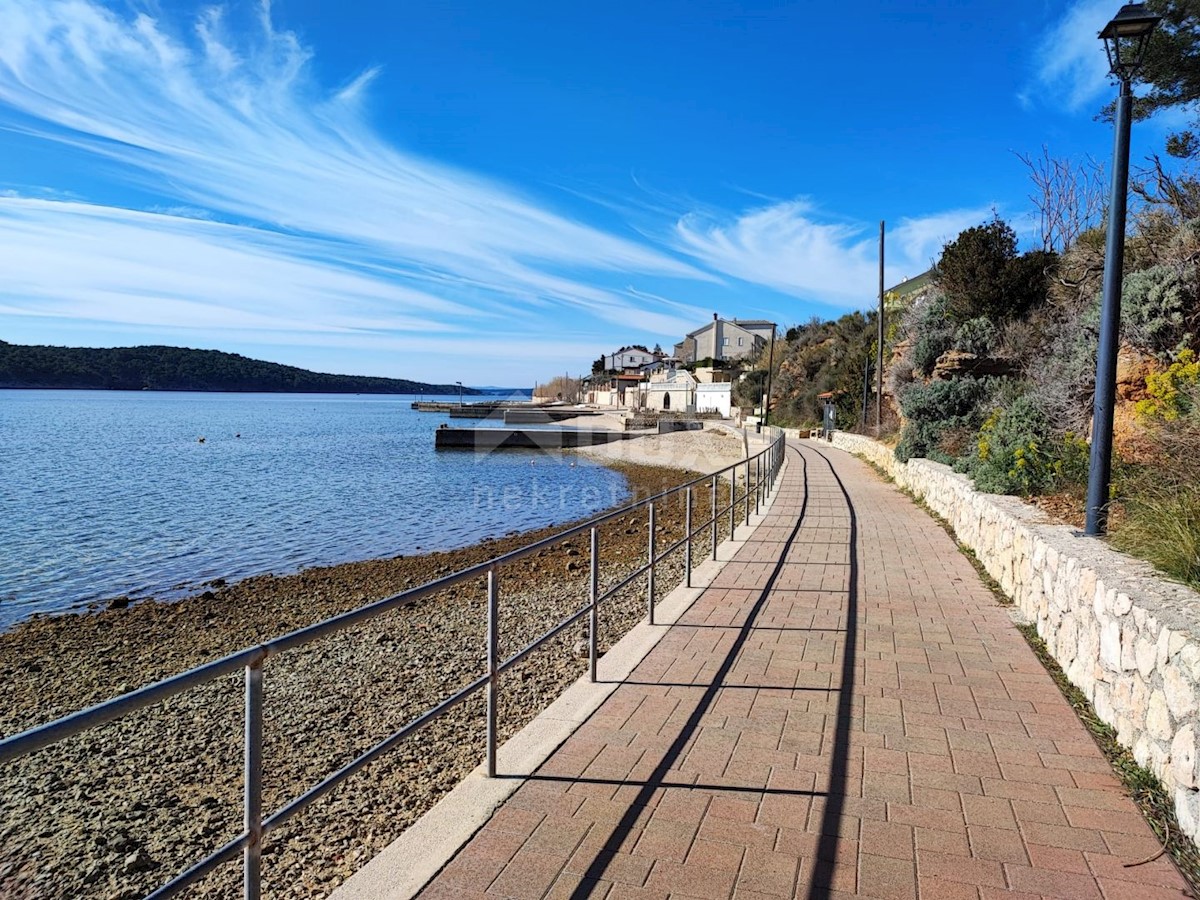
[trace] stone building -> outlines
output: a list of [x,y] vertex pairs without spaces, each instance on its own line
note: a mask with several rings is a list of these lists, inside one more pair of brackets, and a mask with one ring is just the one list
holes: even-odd
[[775,324],[764,320],[724,320],[714,313],[712,321],[690,333],[679,343],[674,346],[674,356],[686,364],[710,358],[714,360],[732,360],[746,357],[761,348],[770,340]]

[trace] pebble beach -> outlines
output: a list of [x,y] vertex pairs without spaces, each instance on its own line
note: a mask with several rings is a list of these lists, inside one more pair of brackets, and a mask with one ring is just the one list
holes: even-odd
[[[241,832],[242,686],[239,675],[213,682],[0,768],[0,896],[8,898],[93,897],[121,900],[143,896]],[[557,526],[447,552],[310,569],[288,576],[259,575],[170,603],[149,601],[84,615],[37,617],[0,636],[0,671],[7,693],[0,711],[0,734],[13,734],[229,653],[489,559],[562,530]],[[268,661],[265,671],[265,809],[275,810],[482,673],[484,662],[486,593],[480,578]],[[465,702],[270,834],[263,848],[265,897],[325,897],[478,765],[483,755],[484,718],[482,694]],[[501,656],[512,654],[586,603],[588,538],[582,534],[513,563],[501,573]],[[655,436],[625,443],[616,462],[636,497],[646,497],[741,458],[743,442],[726,431]],[[516,732],[586,670],[575,648],[583,634],[572,628],[512,669],[502,682],[501,740]],[[646,556],[646,514],[635,512],[601,528],[601,584],[616,584]],[[645,613],[645,583],[640,579],[602,608],[600,646],[610,646]],[[221,867],[185,896],[215,898],[238,893],[240,864]],[[665,503],[658,516],[658,546],[665,547],[683,535],[683,504]],[[682,552],[659,566],[658,596],[665,596],[682,578]],[[696,493],[696,522],[708,516],[707,490]]]

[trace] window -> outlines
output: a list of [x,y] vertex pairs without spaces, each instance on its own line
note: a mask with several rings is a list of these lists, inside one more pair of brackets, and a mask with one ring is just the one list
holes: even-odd
[[724,346],[728,346],[730,341],[728,337],[724,337],[722,341],[722,345]]
[[744,338],[740,337],[738,337],[738,345],[739,347],[744,345]]

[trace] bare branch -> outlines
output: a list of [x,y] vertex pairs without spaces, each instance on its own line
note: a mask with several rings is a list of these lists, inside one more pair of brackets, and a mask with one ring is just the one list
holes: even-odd
[[1105,181],[1103,165],[1089,156],[1077,164],[1069,159],[1051,157],[1047,146],[1043,145],[1041,155],[1035,158],[1029,154],[1014,153],[1028,169],[1035,190],[1028,196],[1039,214],[1041,239],[1044,250],[1060,253],[1070,247],[1084,231],[1099,223],[1104,213]]

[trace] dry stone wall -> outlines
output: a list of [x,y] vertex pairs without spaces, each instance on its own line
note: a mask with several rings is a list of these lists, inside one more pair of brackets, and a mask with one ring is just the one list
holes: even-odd
[[1200,844],[1200,594],[1163,578],[1148,565],[1111,549],[1101,541],[1050,520],[1040,510],[1015,498],[978,493],[969,479],[925,458],[899,463],[891,449],[865,436],[836,432],[832,444],[875,463],[950,523],[959,540],[972,550],[1038,632],[1071,681],[1089,698],[1099,716],[1116,729],[1120,742],[1131,749],[1138,762],[1155,772],[1172,796],[1181,828]]

